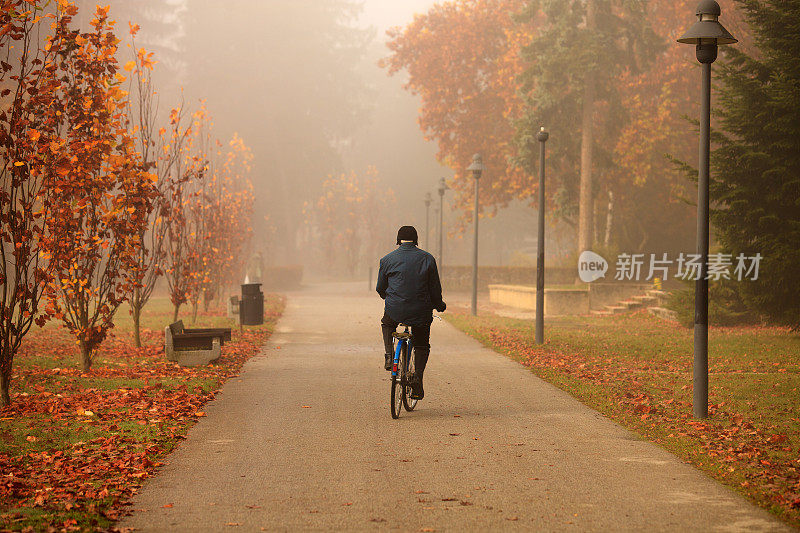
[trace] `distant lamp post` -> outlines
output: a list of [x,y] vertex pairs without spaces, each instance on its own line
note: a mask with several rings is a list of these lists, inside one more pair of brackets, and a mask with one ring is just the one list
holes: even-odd
[[545,146],[550,134],[542,126],[537,135],[537,139],[540,144],[539,184],[538,223],[537,272],[536,311],[535,340],[537,344],[544,344],[544,292],[545,248]]
[[429,220],[430,208],[432,201],[431,193],[427,191],[424,201],[426,209],[425,239],[425,250],[429,249],[430,244],[429,239]]
[[702,65],[702,81],[698,181],[697,230],[697,252],[700,257],[701,271],[695,285],[694,348],[693,375],[693,413],[695,418],[708,418],[708,282],[707,278],[709,245],[709,204],[711,65],[717,59],[718,45],[726,45],[738,42],[718,21],[721,11],[719,4],[713,0],[701,0],[696,13],[698,20],[677,42],[696,46],[696,57]]
[[438,235],[439,239],[438,248],[438,264],[440,276],[442,276],[443,264],[443,201],[445,193],[449,188],[446,183],[445,178],[442,177],[439,182],[438,193],[440,198],[439,215],[439,231]]
[[479,154],[474,154],[472,164],[466,169],[472,173],[475,180],[474,191],[474,227],[473,250],[472,292],[471,301],[471,312],[473,316],[477,316],[477,297],[478,275],[478,245],[479,201],[479,182],[485,168],[482,161],[482,156]]

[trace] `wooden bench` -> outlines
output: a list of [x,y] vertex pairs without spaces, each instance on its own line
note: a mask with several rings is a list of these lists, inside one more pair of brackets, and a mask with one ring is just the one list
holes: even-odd
[[231,328],[201,328],[185,329],[182,321],[178,321],[169,325],[165,329],[165,354],[168,360],[177,362],[182,366],[199,366],[214,362],[220,358],[221,348],[225,342],[231,340]]

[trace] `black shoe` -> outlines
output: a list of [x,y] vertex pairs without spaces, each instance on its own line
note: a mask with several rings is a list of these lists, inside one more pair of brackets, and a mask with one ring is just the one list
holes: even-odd
[[387,354],[385,354],[385,362],[384,369],[388,371],[392,370],[393,363],[393,359],[391,355]]
[[417,374],[411,374],[409,377],[409,383],[412,388],[410,399],[415,400],[420,400],[424,398],[424,392],[422,380]]
[[412,391],[410,397],[413,400],[422,400],[424,397],[424,391],[422,381],[412,385]]

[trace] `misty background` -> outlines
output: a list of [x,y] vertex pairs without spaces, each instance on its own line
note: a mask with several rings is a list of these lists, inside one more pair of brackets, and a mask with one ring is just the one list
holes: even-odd
[[[414,224],[420,232],[420,245],[435,254],[438,247],[438,185],[440,178],[452,179],[452,171],[436,162],[436,143],[426,141],[417,123],[419,99],[403,89],[404,74],[390,77],[377,61],[387,56],[386,31],[393,26],[404,26],[436,3],[430,0],[225,0],[112,0],[111,11],[125,46],[129,20],[141,26],[134,45],[154,52],[158,62],[153,77],[159,92],[159,109],[162,114],[181,104],[195,110],[203,99],[213,120],[216,138],[227,139],[237,132],[254,151],[252,179],[256,191],[253,250],[262,254],[267,265],[303,264],[308,275],[338,274],[364,276],[382,254],[392,250],[398,225]],[[361,257],[355,274],[320,260],[307,211],[321,194],[327,176],[353,172],[361,174],[375,167],[379,192],[393,191],[394,205],[378,215],[380,241],[375,258]],[[491,219],[482,219],[480,259],[482,265],[526,264],[534,260],[536,211],[518,202]],[[448,207],[451,191],[445,197],[445,264],[469,264],[472,232],[463,233],[463,214]],[[549,257],[567,255],[573,246],[572,232],[550,229]],[[433,196],[426,233],[425,193]],[[88,17],[94,4],[84,0],[79,16]]]

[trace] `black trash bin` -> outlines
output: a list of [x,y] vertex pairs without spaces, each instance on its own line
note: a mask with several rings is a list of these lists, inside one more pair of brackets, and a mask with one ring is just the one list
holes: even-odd
[[247,283],[241,285],[242,291],[242,297],[239,303],[240,309],[240,324],[245,325],[261,325],[264,321],[264,297],[261,288],[262,283]]

